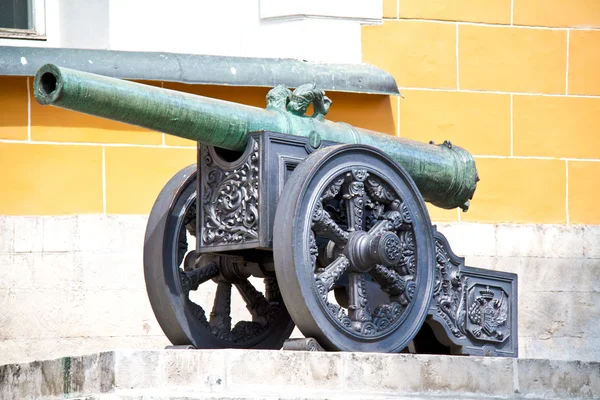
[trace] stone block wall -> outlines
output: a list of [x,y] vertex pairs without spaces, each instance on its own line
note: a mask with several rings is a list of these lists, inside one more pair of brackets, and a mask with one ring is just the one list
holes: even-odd
[[48,217],[8,216],[0,217],[0,359],[0,364],[86,353],[114,348],[162,348],[169,344],[157,323],[147,299],[142,266],[142,248],[146,216],[123,216],[81,215],[76,216]]
[[518,302],[519,356],[527,358],[543,358],[573,360],[600,360],[600,254],[599,250],[600,227],[596,226],[534,224],[485,224],[463,223],[439,224],[438,229],[446,235],[455,253],[465,257],[467,265],[518,274]]
[[362,27],[363,61],[376,65],[392,73],[404,97],[391,100],[397,122],[396,135],[426,142],[433,140],[438,143],[448,140],[469,150],[475,157],[481,180],[470,209],[467,213],[430,208],[433,220],[460,222],[562,224],[599,224],[600,216],[597,205],[600,200],[600,191],[595,183],[600,172],[600,138],[597,133],[600,125],[600,57],[600,4],[593,0],[559,0],[548,2],[540,0],[506,0],[484,1],[460,0],[385,0],[383,25]]
[[[0,264],[3,268],[0,283],[0,364],[81,354],[118,348],[162,348],[169,344],[154,317],[145,291],[142,261],[142,249],[146,217],[141,215],[80,215],[55,217],[0,216]],[[466,265],[517,273],[519,277],[519,357],[593,361],[600,360],[600,251],[597,243],[600,236],[600,226],[564,226],[558,225],[453,223],[438,225],[438,229],[447,236],[455,253],[466,257]],[[244,304],[238,300],[233,306],[235,314],[242,315]]]

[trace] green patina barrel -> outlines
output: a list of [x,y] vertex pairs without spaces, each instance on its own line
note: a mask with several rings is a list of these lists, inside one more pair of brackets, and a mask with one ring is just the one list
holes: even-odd
[[426,144],[344,124],[306,116],[300,116],[278,109],[263,109],[145,85],[59,67],[48,64],[39,69],[35,78],[34,91],[37,101],[43,105],[52,105],[118,121],[228,149],[241,151],[245,148],[249,132],[267,130],[299,136],[311,137],[311,141],[328,140],[343,143],[358,143],[374,146],[384,151],[405,168],[414,180],[425,200],[439,207],[450,209],[458,207],[467,210],[478,180],[474,159],[465,149],[445,143],[441,145]]

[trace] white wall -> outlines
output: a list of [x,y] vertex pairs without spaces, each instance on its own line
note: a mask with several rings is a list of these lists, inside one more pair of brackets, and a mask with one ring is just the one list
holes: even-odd
[[[145,289],[142,259],[146,215],[73,215],[36,217],[0,216],[0,364],[79,355],[120,348],[162,348],[169,344],[153,315]],[[451,223],[437,226],[447,237],[455,254],[466,257],[467,265],[519,274],[519,357],[524,358],[543,358],[588,361],[600,361],[600,246],[600,227],[579,225],[519,225],[463,223]],[[248,315],[241,300],[236,302],[235,296],[232,300],[233,315]],[[211,295],[203,292],[199,298],[212,299]]]
[[382,0],[309,0],[302,2],[283,0],[168,0],[46,0],[46,27],[47,41],[0,39],[0,45],[81,48],[138,51],[153,51],[236,56],[293,58],[324,62],[361,63],[360,25],[382,22]]
[[60,0],[59,15],[60,47],[79,48],[108,49],[109,45],[109,4],[110,0]]

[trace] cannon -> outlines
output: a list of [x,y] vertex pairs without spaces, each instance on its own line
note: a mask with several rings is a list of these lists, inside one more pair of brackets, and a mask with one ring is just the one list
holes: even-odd
[[[280,84],[268,92],[266,110],[48,65],[39,69],[34,82],[34,96],[41,105],[52,105],[195,140],[198,144],[198,162],[177,173],[160,192],[149,216],[144,245],[144,274],[150,302],[161,328],[173,344],[203,348],[281,348],[296,325],[303,334],[327,350],[382,352],[424,352],[441,351],[454,354],[517,356],[516,275],[464,266],[464,259],[455,256],[444,236],[432,225],[424,201],[449,209],[459,207],[467,211],[479,179],[473,157],[465,150],[448,142],[426,144],[325,120],[332,101],[310,82],[291,90]],[[246,317],[233,316],[231,301],[234,287],[247,307]],[[311,116],[305,114],[311,104],[314,111]]]

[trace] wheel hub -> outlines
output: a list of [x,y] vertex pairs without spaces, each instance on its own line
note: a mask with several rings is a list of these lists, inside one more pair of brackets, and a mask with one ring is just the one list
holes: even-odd
[[377,265],[383,265],[387,267],[391,267],[398,264],[401,260],[401,244],[397,235],[390,232],[385,232],[374,235],[363,231],[356,231],[350,233],[348,237],[348,242],[344,250],[344,254],[350,262],[350,269],[356,272],[368,272]]

